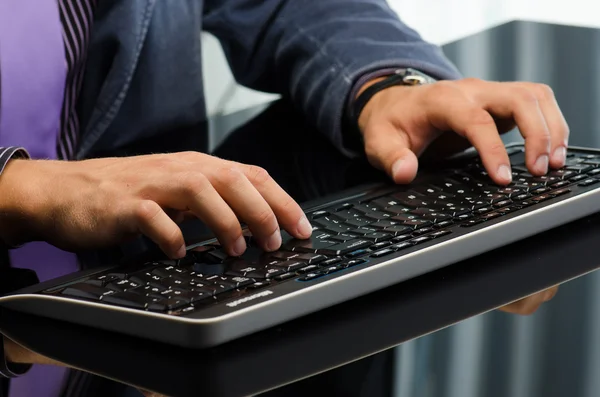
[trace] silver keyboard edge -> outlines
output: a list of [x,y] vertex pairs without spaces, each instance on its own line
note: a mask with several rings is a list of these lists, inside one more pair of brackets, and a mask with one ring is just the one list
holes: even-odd
[[[0,306],[67,321],[73,316],[57,314],[58,310],[46,311],[49,307],[57,308],[56,301],[62,302],[62,313],[87,307],[87,316],[78,319],[77,323],[161,341],[168,340],[172,343],[183,346],[206,347],[217,345],[285,322],[404,281],[536,234],[600,211],[600,188],[595,189],[530,212],[402,256],[348,274],[342,275],[322,283],[256,304],[225,315],[208,319],[194,319],[130,309],[91,302],[38,294],[13,295],[0,298]],[[155,322],[155,327],[132,326],[122,327],[109,327],[102,313],[119,312],[132,319],[144,317]],[[169,337],[169,332],[162,327],[170,322],[193,328],[180,330]],[[202,341],[193,336],[199,331],[201,327]],[[196,342],[180,340],[191,336]]]

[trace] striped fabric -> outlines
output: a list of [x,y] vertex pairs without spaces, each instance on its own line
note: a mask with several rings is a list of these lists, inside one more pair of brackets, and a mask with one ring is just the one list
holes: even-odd
[[61,20],[63,28],[63,38],[65,46],[66,61],[68,66],[61,120],[61,132],[57,142],[57,150],[58,158],[67,160],[72,158],[75,154],[78,141],[79,129],[79,120],[76,111],[76,103],[81,87],[91,29],[97,0],[58,0],[60,9]]

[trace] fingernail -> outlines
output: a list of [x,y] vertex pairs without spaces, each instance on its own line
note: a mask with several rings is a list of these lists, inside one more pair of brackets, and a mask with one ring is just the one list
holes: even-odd
[[281,233],[280,233],[279,229],[271,235],[267,240],[266,244],[269,251],[274,251],[280,248],[282,241]]
[[308,220],[307,220],[306,216],[303,216],[298,223],[297,230],[300,235],[308,237],[312,234],[312,227]]
[[393,164],[392,169],[392,175],[395,179],[396,175],[400,172],[402,165],[403,161],[404,160],[400,159]]
[[185,244],[180,247],[180,248],[177,252],[177,254],[178,258],[182,258],[186,256],[187,253],[186,246]]
[[242,236],[237,239],[232,248],[234,256],[240,256],[245,252],[246,248],[246,242],[243,236]]
[[560,166],[563,166],[566,160],[566,151],[565,147],[559,147],[554,151],[553,156],[552,158],[554,163],[560,164]]
[[512,174],[510,168],[506,165],[500,165],[497,172],[497,176],[508,183],[512,182]]
[[534,165],[535,170],[540,173],[547,173],[548,169],[548,163],[549,159],[547,155],[541,155],[537,160]]

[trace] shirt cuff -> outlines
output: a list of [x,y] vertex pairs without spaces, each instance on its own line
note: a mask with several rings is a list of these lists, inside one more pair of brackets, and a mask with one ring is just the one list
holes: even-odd
[[1,148],[0,146],[0,176],[7,165],[9,160],[18,158],[29,159],[30,157],[28,152],[24,148],[20,147],[11,147]]

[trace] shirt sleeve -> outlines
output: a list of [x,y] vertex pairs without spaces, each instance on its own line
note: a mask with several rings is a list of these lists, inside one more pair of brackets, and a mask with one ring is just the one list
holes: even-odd
[[28,152],[24,148],[20,147],[0,147],[0,176],[5,168],[9,160],[17,158],[22,158],[27,159],[30,157]]

